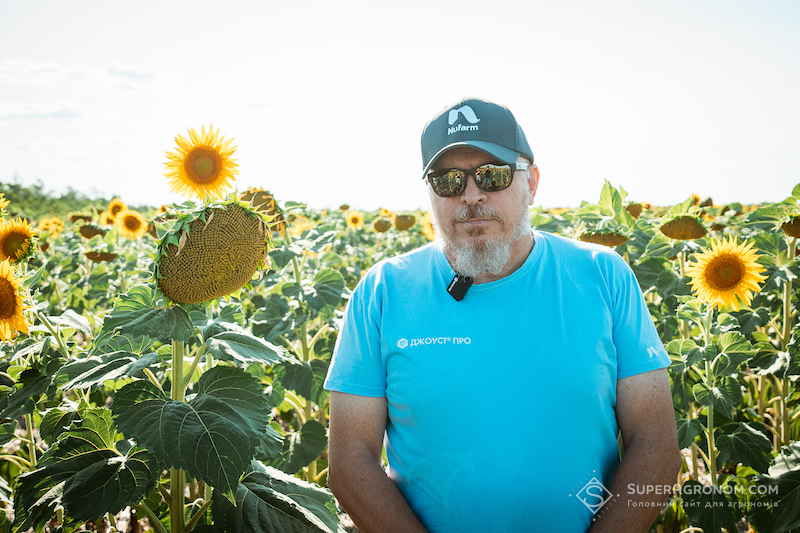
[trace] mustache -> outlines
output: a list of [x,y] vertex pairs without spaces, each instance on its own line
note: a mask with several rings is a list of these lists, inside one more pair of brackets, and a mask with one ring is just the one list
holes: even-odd
[[461,222],[472,219],[481,218],[493,218],[498,219],[501,223],[505,223],[505,216],[500,212],[486,207],[479,204],[477,205],[473,205],[465,206],[454,215],[452,219],[453,223]]

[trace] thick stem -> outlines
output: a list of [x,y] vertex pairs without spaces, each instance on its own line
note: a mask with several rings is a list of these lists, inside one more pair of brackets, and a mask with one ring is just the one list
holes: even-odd
[[[717,472],[716,465],[717,451],[715,446],[714,431],[714,409],[713,404],[707,406],[707,430],[708,454],[709,472],[711,476],[711,481],[713,485],[717,485]],[[710,372],[710,363],[706,360],[706,370],[707,376]]]
[[32,470],[36,468],[37,463],[36,450],[35,439],[33,433],[34,426],[33,425],[33,415],[29,413],[25,415],[29,452],[29,459],[31,466]]
[[[184,533],[185,520],[184,515],[184,492],[185,482],[183,470],[172,468],[170,470],[170,521],[171,533]],[[185,346],[183,342],[172,340],[172,383],[171,396],[172,400],[182,402],[184,401],[184,390],[183,379],[184,371],[183,367]]]
[[153,528],[159,533],[167,533],[166,529],[157,516],[145,503],[141,503],[136,506],[138,514],[147,516],[150,523]]

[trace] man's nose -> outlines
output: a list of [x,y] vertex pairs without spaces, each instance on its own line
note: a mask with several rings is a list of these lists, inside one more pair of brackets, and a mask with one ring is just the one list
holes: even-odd
[[465,189],[461,196],[461,200],[468,205],[476,205],[479,203],[484,203],[488,200],[486,192],[480,189],[477,185],[474,175],[466,175],[467,184]]

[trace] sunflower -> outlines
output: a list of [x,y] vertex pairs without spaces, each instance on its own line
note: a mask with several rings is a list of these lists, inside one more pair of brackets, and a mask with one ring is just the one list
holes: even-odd
[[701,221],[698,217],[691,215],[681,215],[670,220],[659,227],[660,232],[670,238],[680,240],[689,240],[698,239],[704,236],[707,232]]
[[749,306],[752,301],[754,292],[760,292],[760,284],[767,278],[759,273],[765,269],[756,262],[757,257],[750,244],[738,244],[732,236],[727,239],[713,240],[710,249],[697,256],[697,261],[689,263],[686,272],[691,278],[691,286],[698,299],[720,309],[724,306],[732,307],[737,312],[742,304]]
[[599,232],[588,232],[579,236],[580,241],[604,245],[611,248],[624,244],[628,240],[626,236],[619,233],[598,231]]
[[4,193],[0,193],[0,210],[4,209],[8,206],[10,202],[9,200],[5,198]]
[[147,232],[148,224],[142,215],[137,211],[129,209],[125,209],[119,213],[116,220],[119,234],[132,240],[135,240],[143,236]]
[[416,222],[416,217],[411,214],[403,214],[401,215],[395,215],[394,222],[396,229],[403,231],[413,227]]
[[106,212],[110,214],[115,219],[119,213],[128,208],[128,207],[121,199],[117,197],[112,200],[108,205]]
[[169,212],[169,210],[168,206],[164,205],[160,206],[155,212],[153,216],[155,218],[160,216]]
[[430,241],[434,241],[436,237],[435,231],[432,222],[431,212],[427,212],[423,217],[422,223],[422,231],[426,238]]
[[37,231],[42,232],[49,232],[50,237],[56,238],[63,232],[64,228],[64,223],[60,218],[56,217],[52,217],[50,218],[41,220],[37,227]]
[[27,223],[24,219],[20,218],[9,222],[0,221],[0,261],[7,260],[12,263],[19,261],[32,254],[34,249],[33,240],[35,236],[35,232],[32,224]]
[[0,264],[0,341],[10,341],[16,336],[18,332],[28,333],[28,328],[23,315],[24,308],[20,288],[22,280],[14,275],[13,269],[8,261],[2,261]]
[[115,215],[114,215],[108,211],[103,211],[99,216],[99,224],[105,226],[114,226],[116,222]]
[[389,219],[385,218],[378,218],[374,220],[372,225],[374,232],[381,233],[388,231],[392,227],[392,223]]
[[189,130],[190,141],[179,135],[175,138],[178,148],[178,152],[166,152],[170,161],[165,164],[168,169],[166,175],[170,180],[171,191],[202,199],[207,197],[218,198],[224,196],[225,190],[231,187],[229,180],[233,180],[238,171],[235,167],[238,166],[231,157],[236,147],[229,146],[233,139],[224,142],[224,136],[218,138],[219,129],[216,133],[211,125],[208,132],[203,128],[199,134],[193,129]]
[[783,223],[781,227],[783,232],[792,237],[796,238],[800,238],[800,216],[796,216],[791,218],[787,221]]
[[380,208],[379,212],[379,216],[387,218],[391,218],[395,215],[389,210],[384,208]]
[[357,211],[347,211],[345,214],[345,218],[347,227],[354,229],[359,229],[363,226],[364,220],[364,216],[361,212]]
[[305,230],[311,229],[315,227],[315,223],[307,217],[303,215],[299,215],[291,222],[290,231],[290,235],[295,238],[299,238]]

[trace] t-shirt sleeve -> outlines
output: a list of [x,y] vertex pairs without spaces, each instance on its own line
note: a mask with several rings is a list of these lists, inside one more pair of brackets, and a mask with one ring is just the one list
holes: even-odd
[[384,397],[386,392],[386,373],[381,357],[380,330],[380,311],[379,286],[374,272],[370,272],[361,281],[354,291],[346,307],[342,326],[338,336],[329,370],[323,386],[327,390],[371,397]]
[[617,255],[612,286],[612,296],[613,340],[617,353],[617,379],[618,379],[670,366],[670,360],[655,327],[638,283],[633,272],[627,264]]

